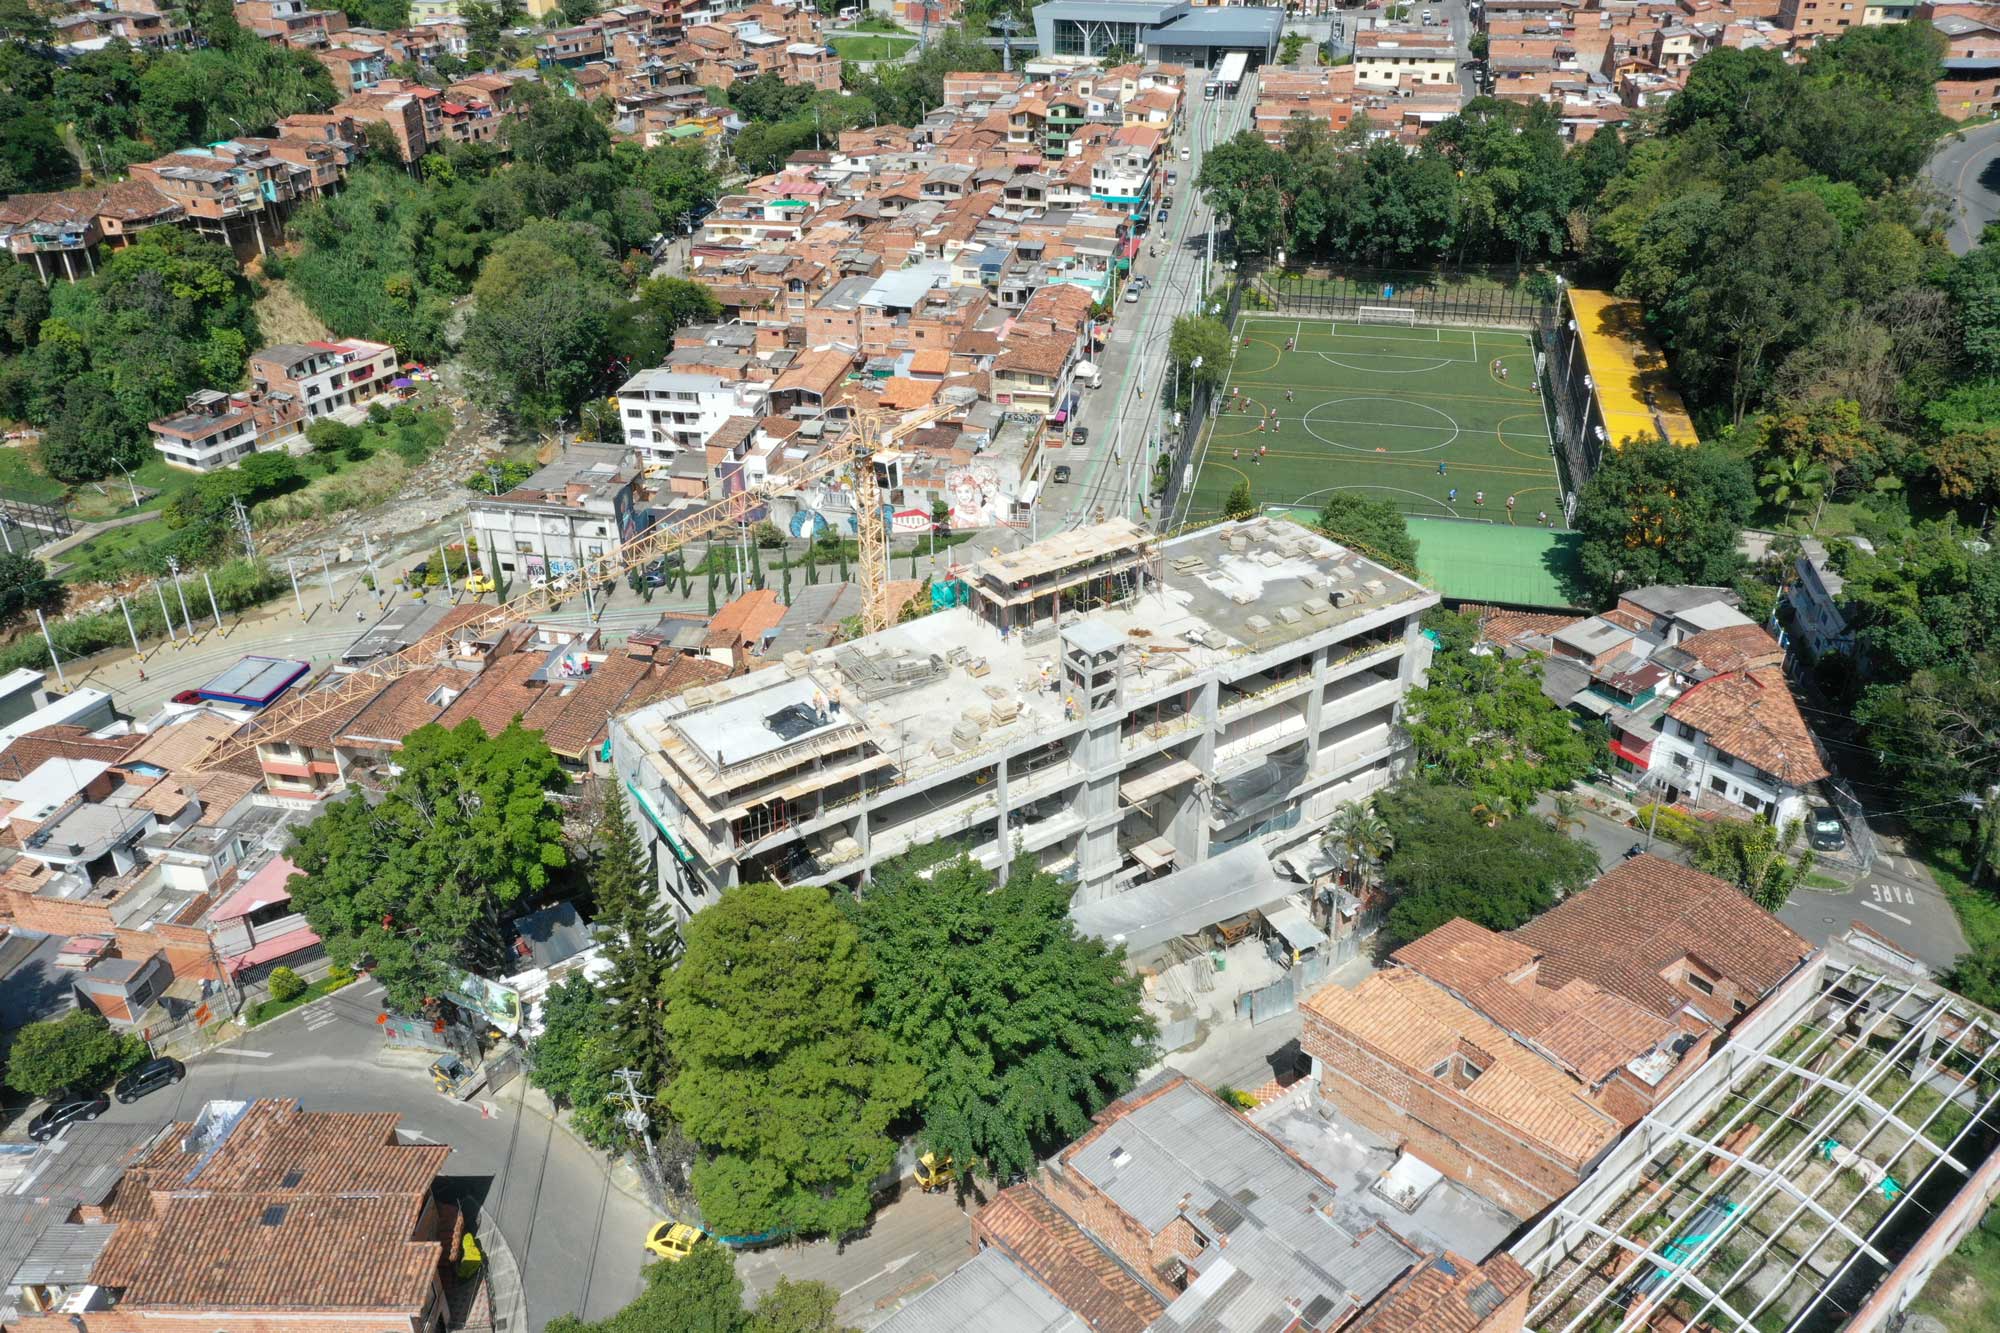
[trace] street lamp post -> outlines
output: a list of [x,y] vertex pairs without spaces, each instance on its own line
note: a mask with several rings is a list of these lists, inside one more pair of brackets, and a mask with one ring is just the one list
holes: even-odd
[[183,615],[183,620],[190,637],[193,637],[192,621],[180,576],[180,564],[177,557],[169,557],[168,561],[170,574],[174,580]]

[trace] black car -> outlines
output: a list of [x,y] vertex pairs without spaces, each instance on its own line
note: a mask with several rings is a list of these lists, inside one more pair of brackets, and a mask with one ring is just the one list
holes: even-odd
[[1088,431],[1086,427],[1078,426],[1072,430],[1070,442],[1072,446],[1080,447],[1086,444],[1088,440]]
[[1844,829],[1837,811],[1830,807],[1817,807],[1812,812],[1809,828],[1809,841],[1812,848],[1822,851],[1840,850],[1844,841]]
[[1068,484],[1071,479],[1071,468],[1067,465],[1061,465],[1054,469],[1052,480],[1054,484],[1059,485]]
[[79,1120],[93,1121],[110,1108],[110,1099],[101,1093],[92,1093],[69,1088],[52,1097],[49,1107],[31,1121],[28,1127],[29,1136],[37,1142],[45,1142],[55,1137],[72,1122]]
[[181,1062],[170,1057],[159,1057],[145,1062],[119,1080],[114,1089],[114,1094],[120,1103],[130,1103],[161,1088],[178,1083],[185,1075],[185,1068]]

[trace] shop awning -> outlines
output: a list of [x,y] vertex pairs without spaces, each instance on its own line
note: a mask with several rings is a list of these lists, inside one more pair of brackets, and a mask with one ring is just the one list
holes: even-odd
[[1060,409],[1048,415],[1048,420],[1056,424],[1062,424],[1066,422],[1068,414],[1066,409]]
[[1649,750],[1626,746],[1614,735],[1607,744],[1614,754],[1643,769],[1650,768],[1650,757]]
[[1159,769],[1139,774],[1120,782],[1120,798],[1127,803],[1136,805],[1157,796],[1183,782],[1200,777],[1201,770],[1186,760],[1178,760]]
[[1016,505],[1024,507],[1029,506],[1033,504],[1041,488],[1041,483],[1038,479],[1027,483],[1022,489],[1016,500]]
[[[1122,256],[1128,260],[1137,256],[1141,243],[1140,237],[1131,237],[1126,240]],[[1144,221],[1144,213],[1135,215],[1134,220]]]
[[1262,846],[1252,841],[1204,862],[1175,872],[1110,897],[1072,905],[1071,918],[1079,933],[1139,952],[1248,912],[1284,902],[1295,887],[1278,879]]

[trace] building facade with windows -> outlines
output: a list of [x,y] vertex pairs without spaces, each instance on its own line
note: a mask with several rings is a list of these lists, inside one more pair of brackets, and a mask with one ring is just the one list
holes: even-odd
[[1429,666],[1418,620],[1437,595],[1293,524],[1251,520],[1160,542],[1138,525],[1115,519],[980,561],[950,592],[957,604],[852,643],[784,656],[784,662],[635,711],[613,722],[612,762],[656,851],[664,895],[686,916],[737,882],[860,883],[885,860],[951,838],[1001,874],[1022,854],[1077,883],[1079,901],[1099,900],[1250,842],[1274,852],[1311,837],[1341,804],[1382,788],[1403,765],[1402,701]]
[[480,547],[482,569],[490,574],[496,564],[503,578],[537,579],[574,572],[580,564],[604,558],[645,528],[650,512],[640,484],[641,470],[637,456],[618,446],[571,445],[562,457],[503,494],[478,498],[469,505],[472,526]]

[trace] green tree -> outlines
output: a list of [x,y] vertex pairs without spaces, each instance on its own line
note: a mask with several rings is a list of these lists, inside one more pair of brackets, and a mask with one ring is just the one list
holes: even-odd
[[1358,884],[1367,885],[1374,871],[1397,844],[1395,831],[1368,801],[1347,801],[1336,810],[1326,838],[1327,845],[1340,849]]
[[1077,935],[1068,915],[1070,887],[1023,859],[997,889],[993,874],[963,856],[925,869],[905,860],[879,869],[865,899],[852,909],[875,980],[866,1015],[871,1026],[887,1034],[897,1055],[923,1072],[923,1139],[932,1150],[1002,1178],[1031,1170],[1039,1158],[1082,1133],[1102,1106],[1126,1092],[1152,1059],[1153,1025],[1140,1008],[1140,987],[1123,965],[1122,954]]
[[27,555],[0,554],[0,622],[10,621],[30,610],[59,606],[63,596],[63,586],[59,581],[49,577],[46,568],[40,560]]
[[602,986],[611,1003],[611,1042],[624,1066],[640,1071],[642,1085],[654,1091],[666,1085],[671,1057],[664,1024],[667,985],[680,951],[680,938],[672,916],[661,902],[655,878],[620,790],[614,786],[606,797],[591,878],[602,957],[610,965]]
[[1224,502],[1224,518],[1231,520],[1240,520],[1254,517],[1257,512],[1257,506],[1252,492],[1247,480],[1239,480],[1230,491]]
[[551,988],[542,1004],[543,1031],[531,1045],[530,1083],[548,1093],[558,1107],[570,1110],[570,1126],[591,1145],[605,1151],[623,1150],[631,1137],[611,1096],[623,1085],[612,1075],[622,1064],[611,1033],[620,1016],[596,985],[580,973]]
[[1283,154],[1254,130],[1245,130],[1207,151],[1194,183],[1212,209],[1228,218],[1238,249],[1253,254],[1270,254],[1286,244],[1287,164]]
[[922,1075],[864,1023],[864,997],[872,979],[857,934],[823,890],[762,883],[736,887],[690,921],[685,934],[685,952],[669,983],[667,1028],[678,1063],[665,1100],[685,1133],[704,1153],[693,1169],[693,1190],[711,1226],[725,1234],[784,1232],[846,1234],[860,1227],[869,1215],[871,1182],[893,1162],[895,1143],[887,1131],[922,1096]]
[[1996,789],[2000,789],[2000,659],[1983,655],[1964,664],[1922,668],[1905,679],[1870,685],[1854,711],[1899,810],[1899,818],[1927,842],[1962,851],[1976,881],[1995,878]]
[[1566,788],[1590,772],[1594,758],[1591,746],[1568,715],[1542,692],[1540,657],[1512,658],[1496,653],[1440,651],[1434,657],[1426,686],[1410,693],[1405,723],[1425,772],[1435,780],[1469,789],[1494,811],[1516,815],[1526,810],[1541,792]]
[[476,307],[465,341],[464,355],[492,397],[514,399],[534,417],[549,420],[576,406],[586,395],[604,363],[609,316],[616,294],[608,256],[600,232],[585,223],[533,222],[501,241],[489,256],[473,289]]
[[1757,502],[1747,463],[1715,443],[1686,448],[1661,441],[1627,441],[1619,448],[1606,450],[1596,472],[1581,488],[1574,523],[1580,534],[1579,557],[1587,604],[1609,604],[1623,590],[1658,583],[1728,584],[1741,562],[1736,543]]
[[1177,373],[1184,397],[1191,395],[1196,384],[1212,390],[1222,384],[1229,367],[1229,332],[1221,320],[1207,315],[1181,315],[1174,319],[1169,338],[1169,355]]
[[1802,451],[1770,459],[1757,479],[1768,502],[1783,507],[1787,524],[1792,522],[1801,503],[1816,506],[1823,501],[1828,491],[1830,476],[1826,466]]
[[495,969],[507,960],[499,924],[501,911],[540,891],[567,861],[559,813],[548,797],[568,781],[539,733],[524,731],[516,721],[490,739],[476,720],[449,730],[430,724],[404,737],[399,775],[379,802],[357,793],[329,804],[323,816],[296,831],[290,856],[301,872],[291,880],[292,897],[337,963],[352,969],[370,968],[385,988],[390,1008],[413,1014],[449,987],[454,969]]
[[707,285],[668,276],[642,281],[632,301],[619,305],[611,316],[609,340],[613,354],[627,358],[636,367],[662,363],[671,347],[674,334],[686,325],[715,321],[723,310]]
[[781,1275],[775,1286],[760,1299],[749,1320],[745,1333],[860,1333],[856,1328],[840,1323],[834,1312],[841,1294],[822,1282],[794,1281]]
[[1585,886],[1600,871],[1595,853],[1587,844],[1563,836],[1546,820],[1532,816],[1497,818],[1476,792],[1431,784],[1407,783],[1378,794],[1376,808],[1394,836],[1394,846],[1384,865],[1384,880],[1395,895],[1386,926],[1397,940],[1411,940],[1458,916],[1495,930],[1514,929],[1561,898]]
[[100,1089],[118,1074],[145,1059],[148,1050],[136,1035],[117,1033],[95,1009],[77,1009],[59,1019],[29,1023],[19,1029],[7,1054],[6,1082],[11,1087],[35,1097],[51,1097],[66,1086],[92,1091]]
[[721,1245],[705,1239],[680,1261],[651,1263],[644,1271],[645,1284],[639,1296],[627,1307],[604,1320],[589,1324],[569,1314],[550,1321],[548,1333],[703,1333],[745,1333],[741,1279],[736,1275],[734,1254]]
[[1317,529],[1329,539],[1353,549],[1366,557],[1406,574],[1416,573],[1417,543],[1410,535],[1404,517],[1392,501],[1367,498],[1356,492],[1336,491],[1329,497],[1316,522]]
[[1731,882],[1765,910],[1775,912],[1786,904],[1794,887],[1809,874],[1817,856],[1808,848],[1794,859],[1789,853],[1801,834],[1800,822],[1794,819],[1781,834],[1766,817],[1753,820],[1719,820],[1705,827],[1701,839],[1690,848],[1689,864],[1696,869]]

